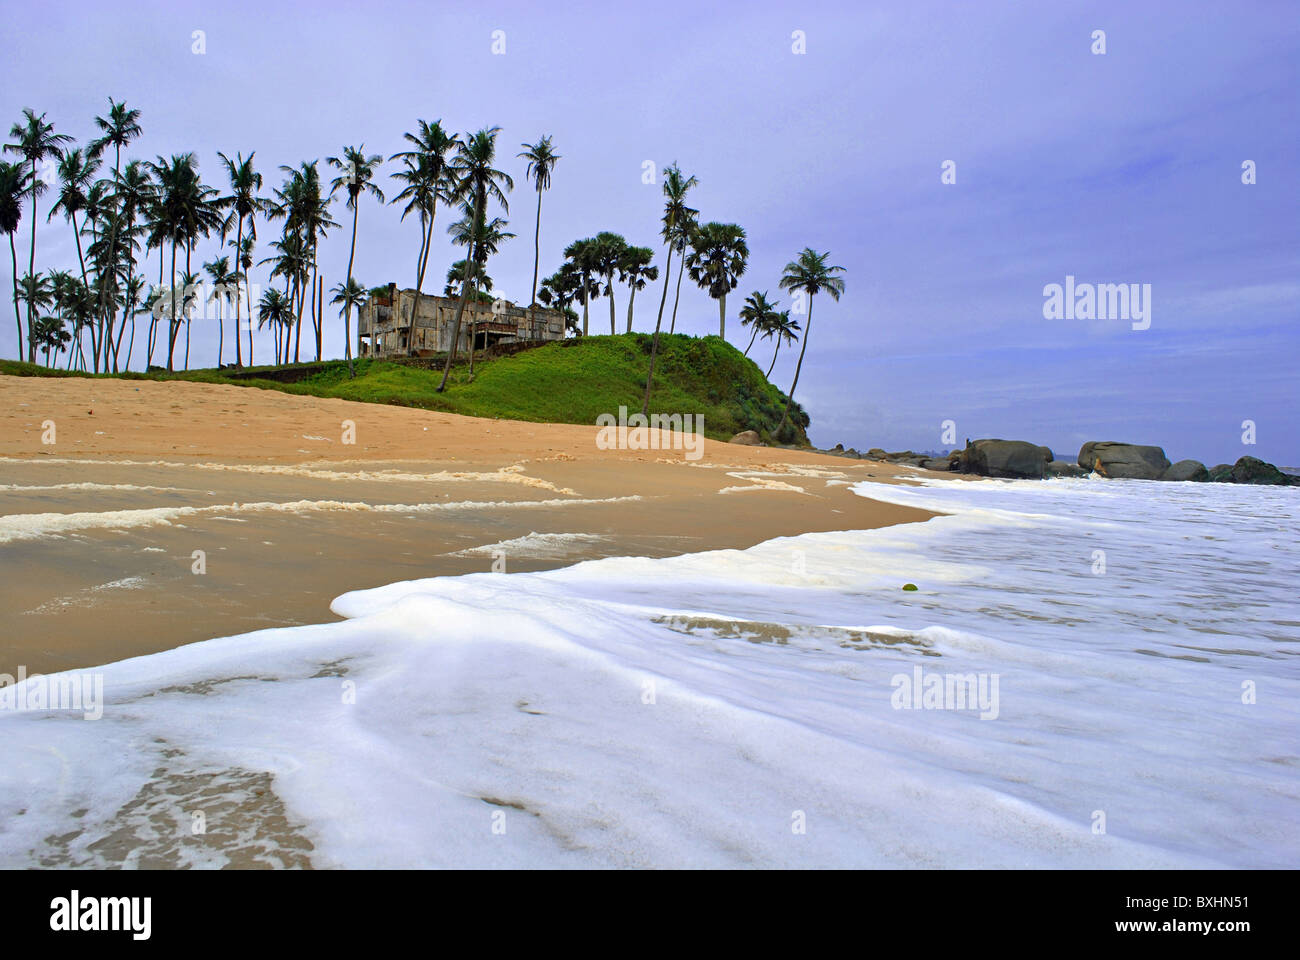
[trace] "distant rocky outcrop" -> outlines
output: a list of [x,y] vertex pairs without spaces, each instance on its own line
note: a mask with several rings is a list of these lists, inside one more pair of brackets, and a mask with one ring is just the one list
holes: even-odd
[[1291,485],[1300,486],[1300,478],[1286,474],[1272,464],[1251,456],[1243,456],[1231,467],[1230,482],[1241,484],[1280,485]]
[[961,452],[958,462],[962,472],[990,477],[1022,479],[1040,479],[1044,477],[1047,464],[1055,458],[1049,448],[1022,441],[1010,441],[999,439],[981,439],[972,442]]
[[1159,479],[1167,481],[1198,482],[1207,482],[1210,478],[1210,473],[1203,463],[1190,459],[1185,459],[1173,464],[1163,473]]
[[755,430],[746,430],[735,434],[729,442],[744,445],[761,445],[761,437]]
[[1103,442],[1089,441],[1081,447],[1077,460],[1078,465],[1086,470],[1093,471],[1103,476],[1113,478],[1159,480],[1171,464],[1160,447],[1116,442]]

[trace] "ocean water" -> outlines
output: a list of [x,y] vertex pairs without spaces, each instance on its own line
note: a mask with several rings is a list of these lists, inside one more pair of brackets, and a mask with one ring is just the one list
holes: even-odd
[[[752,548],[658,559],[610,558],[541,573],[481,574],[406,582],[340,596],[332,608],[348,620],[218,639],[100,668],[102,715],[15,707],[44,680],[0,691],[0,865],[110,865],[820,867],[1294,867],[1300,865],[1300,545],[1300,499],[1294,489],[1118,481],[859,483],[858,494],[943,511],[928,523],[777,539]],[[757,510],[780,508],[765,492],[751,492]]]

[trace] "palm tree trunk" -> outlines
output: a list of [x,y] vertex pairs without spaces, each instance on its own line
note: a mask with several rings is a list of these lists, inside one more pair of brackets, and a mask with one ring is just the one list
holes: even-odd
[[[237,289],[235,298],[235,308],[236,312],[235,321],[236,357],[236,367],[242,367],[242,341],[240,335],[239,324],[241,311],[240,306],[239,290]],[[242,226],[243,214],[241,213],[238,218],[235,267],[237,277],[239,270],[239,258],[242,245]]]
[[[32,192],[32,219],[28,277],[34,276],[34,253],[36,233],[37,207],[37,179],[35,159],[31,160]],[[27,303],[28,345],[28,362],[35,363],[36,359],[36,345],[32,338],[33,326],[33,302],[29,299]]]
[[754,328],[749,343],[744,351],[743,355],[747,357],[749,351],[752,347],[755,341],[758,331],[758,324],[756,319],[753,324]]
[[[187,308],[185,320],[185,330],[186,334],[185,349],[184,369],[189,370],[188,366],[190,346],[190,337],[191,319],[189,315],[189,311]],[[192,242],[187,241],[186,250],[186,278],[191,274],[191,260]],[[188,294],[188,289],[184,292]]]
[[610,311],[611,336],[616,335],[616,325],[613,277],[612,272],[607,278],[607,290],[609,299]]
[[720,322],[720,338],[725,340],[725,310],[726,296],[725,293],[719,298]]
[[533,337],[535,329],[535,307],[537,296],[537,290],[539,270],[540,248],[540,214],[543,192],[539,183],[535,233],[535,262],[529,312],[529,339]]
[[670,328],[670,334],[675,333],[675,322],[680,296],[680,290],[682,278],[684,274],[684,264],[685,248],[683,247],[679,261],[679,276],[677,284]]
[[642,416],[647,416],[650,397],[653,374],[662,319],[666,303],[666,298],[671,272],[672,245],[669,241],[667,251],[663,290],[654,333],[642,409]]
[[765,374],[765,378],[769,379],[774,368],[781,343],[781,337],[778,333],[776,340],[776,346],[771,363],[768,370]]
[[[349,378],[355,377],[350,338],[350,324],[351,298],[345,295],[344,308],[345,330],[345,354],[348,366]],[[354,261],[359,205],[359,201],[354,208],[354,221],[352,231],[346,284],[344,290],[350,290],[352,283],[352,274]]]
[[421,253],[417,263],[417,285],[412,306],[411,322],[408,327],[408,333],[407,352],[409,356],[415,356],[415,336],[419,305],[422,294],[422,285],[431,248],[431,240],[434,224],[436,220],[436,200],[430,214],[422,245]]
[[12,231],[9,235],[9,242],[11,250],[13,297],[13,302],[17,332],[16,346],[18,359],[21,361],[24,355],[23,350],[22,325],[19,304],[18,288],[16,270],[17,270],[16,249],[14,241],[14,235]]
[[788,395],[782,419],[777,429],[778,433],[787,421],[790,407],[800,374],[802,362],[811,330],[812,304],[813,297],[809,295],[808,315],[803,334],[801,348],[796,368],[795,377]]
[[216,305],[218,314],[219,332],[218,370],[222,365],[224,338],[224,333],[223,312],[220,300],[218,298]]
[[[476,278],[476,264],[472,256],[467,256],[466,265],[467,277],[462,280],[461,291],[453,324],[452,340],[445,364],[443,375],[437,390],[440,394],[445,390],[450,370],[456,355],[461,324],[471,282]],[[484,191],[480,189],[476,191],[473,224],[478,224],[485,201]]]
[[179,330],[179,324],[177,315],[176,292],[176,240],[173,236],[172,243],[172,272],[170,288],[172,312],[169,317],[169,343],[167,368],[169,372],[173,371],[173,361],[176,337]]
[[634,300],[636,289],[636,283],[635,278],[630,286],[630,291],[627,316],[627,333],[632,333]]
[[251,297],[251,291],[248,285],[248,281],[247,264],[244,267],[244,294],[249,307],[248,323],[249,359],[249,367],[253,366],[254,362],[254,354],[253,350],[254,344],[253,305]]
[[583,285],[583,336],[588,336],[588,313],[589,291],[589,275],[584,271],[582,275]]

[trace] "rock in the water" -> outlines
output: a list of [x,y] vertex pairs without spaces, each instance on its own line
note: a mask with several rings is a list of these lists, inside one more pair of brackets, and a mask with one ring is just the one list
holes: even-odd
[[1009,441],[998,439],[980,439],[970,443],[963,453],[962,460],[965,472],[991,477],[1006,478],[1028,478],[1041,479],[1044,475],[1047,461],[1044,454],[1051,455],[1047,448],[1022,441]]
[[1057,460],[1053,460],[1046,464],[1045,472],[1047,476],[1054,477],[1078,477],[1087,476],[1088,472],[1076,464],[1067,461]]
[[1076,462],[1086,470],[1094,470],[1104,476],[1116,478],[1156,480],[1160,478],[1171,465],[1161,447],[1116,442],[1091,442],[1083,444]]
[[1228,464],[1219,464],[1209,469],[1209,480],[1212,482],[1232,482],[1232,465]]
[[758,433],[753,430],[747,430],[735,434],[729,442],[745,445],[761,445],[761,439]]
[[1300,477],[1294,477],[1284,473],[1274,465],[1251,456],[1242,456],[1231,469],[1231,481],[1235,483],[1270,485],[1300,485]]
[[1159,479],[1167,481],[1180,481],[1205,482],[1211,478],[1208,470],[1203,463],[1190,459],[1186,459],[1173,464],[1162,475]]
[[950,459],[946,458],[928,458],[921,461],[920,466],[924,469],[936,471],[947,472],[952,469]]

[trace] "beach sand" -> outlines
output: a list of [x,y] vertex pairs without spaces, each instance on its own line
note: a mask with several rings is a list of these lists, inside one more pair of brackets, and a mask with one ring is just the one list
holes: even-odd
[[[193,642],[269,627],[334,620],[329,601],[348,590],[443,574],[547,569],[610,555],[658,556],[750,546],[770,539],[816,531],[864,529],[927,519],[930,512],[855,497],[847,486],[859,480],[898,481],[925,473],[889,464],[709,441],[695,462],[679,450],[600,450],[594,426],[501,421],[245,388],[180,382],[0,377],[0,559],[5,585],[0,613],[9,627],[0,641],[0,674],[48,672],[97,665]],[[350,421],[356,442],[344,442]]]

